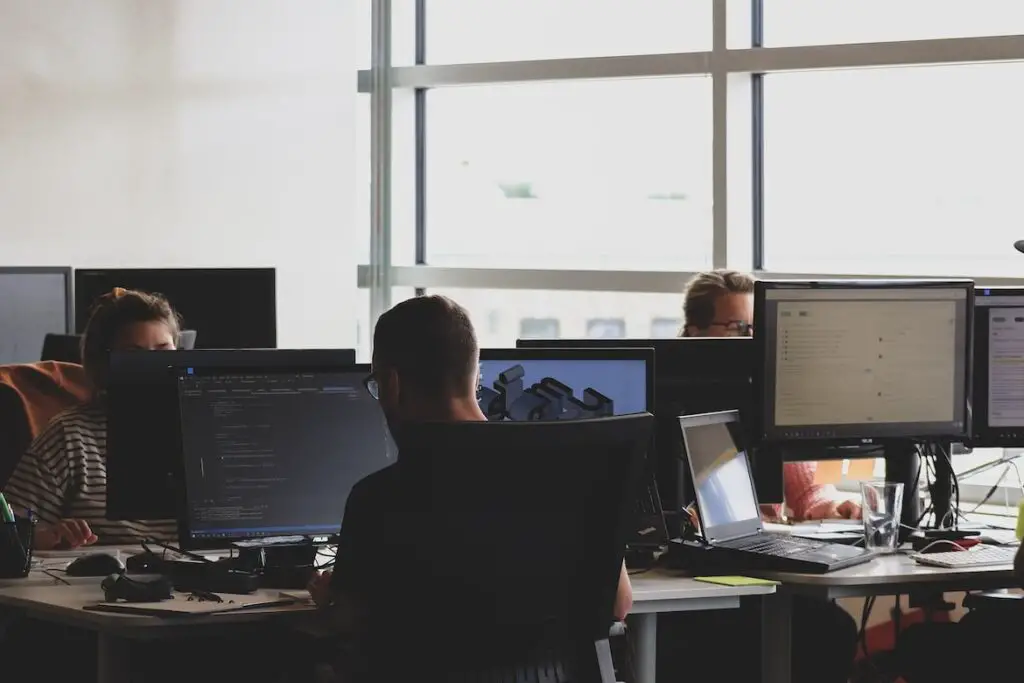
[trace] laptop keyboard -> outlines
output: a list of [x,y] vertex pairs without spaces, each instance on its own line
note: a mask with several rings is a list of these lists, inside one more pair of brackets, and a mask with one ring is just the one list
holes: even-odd
[[737,539],[724,545],[739,550],[774,556],[784,557],[815,550],[821,548],[825,543],[796,538],[779,536],[759,536],[742,539]]

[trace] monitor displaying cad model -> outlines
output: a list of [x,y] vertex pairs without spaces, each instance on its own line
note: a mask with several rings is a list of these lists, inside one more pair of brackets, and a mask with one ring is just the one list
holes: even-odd
[[524,359],[511,358],[481,360],[478,393],[478,399],[482,410],[489,419],[522,421],[537,420],[583,419],[643,412],[647,410],[647,362],[639,359]]
[[45,336],[52,333],[67,334],[69,326],[68,270],[56,269],[0,269],[0,365],[4,364],[36,362],[40,360]]
[[906,438],[955,437],[967,434],[968,369],[974,284],[950,282],[885,286],[862,283],[798,286],[758,283],[755,341],[763,348],[762,402],[765,438],[779,439]]

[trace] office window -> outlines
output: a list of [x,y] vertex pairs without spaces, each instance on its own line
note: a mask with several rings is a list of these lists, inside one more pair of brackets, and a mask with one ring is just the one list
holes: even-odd
[[[370,321],[370,289],[363,288],[358,290],[358,303],[355,318],[356,341],[357,363],[371,363],[371,357],[372,341],[374,329]],[[392,305],[415,296],[415,290],[411,288],[395,287],[392,290]]]
[[[552,318],[526,318],[519,321],[519,339],[555,339],[560,338],[560,323],[558,319]],[[488,336],[499,335],[501,332],[499,328],[492,328],[488,330]]]
[[671,318],[660,317],[652,320],[650,326],[650,336],[655,339],[666,338],[674,338],[678,336],[682,325],[682,319],[677,317]]
[[618,318],[600,318],[588,320],[586,324],[586,337],[594,339],[620,339],[626,337],[626,324],[625,320]]
[[853,274],[964,275],[1021,275],[1024,262],[1011,245],[1023,236],[1019,219],[1020,159],[1024,157],[1024,135],[1020,128],[1024,105],[1013,86],[1024,73],[1024,65],[1009,63],[772,74],[765,77],[765,266],[772,271]]
[[699,270],[711,265],[711,80],[695,78],[568,82],[437,89],[427,94],[427,260],[430,265],[505,268]]
[[426,0],[426,40],[428,62],[435,63],[484,62],[530,60],[557,58],[701,51],[710,49],[712,37],[711,21],[712,3],[708,0],[632,0],[626,1],[556,0]]
[[371,205],[370,181],[371,177],[371,136],[370,125],[371,119],[370,94],[359,93],[356,102],[355,136],[356,162],[356,189],[355,193],[356,209],[354,236],[354,253],[358,263],[369,263],[370,253]]
[[762,0],[764,4],[764,41],[766,46],[814,45],[1004,35],[1024,32],[1024,4],[1017,0],[860,0]]
[[[431,288],[427,293],[446,295],[467,308],[471,315],[482,347],[511,347],[520,338],[590,338],[591,324],[596,321],[615,321],[616,337],[624,337],[627,330],[646,330],[651,319],[673,313],[680,305],[682,295],[617,292],[600,292]],[[498,329],[489,325],[495,312],[500,312]]]

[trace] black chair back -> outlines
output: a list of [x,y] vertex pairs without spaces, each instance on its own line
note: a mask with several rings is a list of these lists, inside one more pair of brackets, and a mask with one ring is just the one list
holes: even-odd
[[[395,435],[400,447],[399,467],[405,480],[403,509],[418,540],[395,590],[391,604],[405,613],[388,615],[377,622],[375,638],[394,652],[417,652],[425,680],[440,680],[453,672],[501,668],[545,658],[544,652],[573,666],[572,680],[601,680],[600,643],[606,646],[625,545],[635,511],[634,499],[641,482],[645,455],[654,419],[647,413],[582,421],[544,422],[484,422],[414,425]],[[398,643],[415,638],[416,644]]]

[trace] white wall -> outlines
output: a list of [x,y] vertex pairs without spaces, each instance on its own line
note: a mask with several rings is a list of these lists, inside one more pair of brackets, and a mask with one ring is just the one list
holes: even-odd
[[278,270],[278,344],[285,347],[354,346],[356,333],[355,160],[356,60],[352,0],[0,0],[0,265],[70,265],[81,267],[275,266]]

